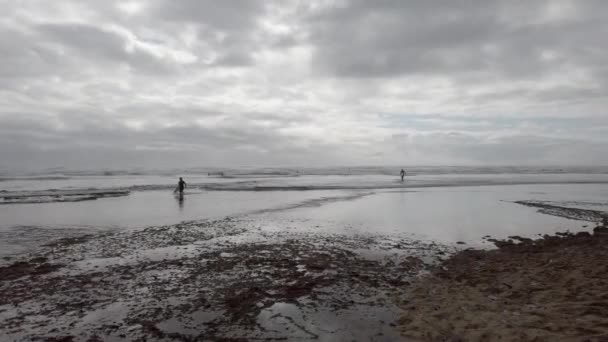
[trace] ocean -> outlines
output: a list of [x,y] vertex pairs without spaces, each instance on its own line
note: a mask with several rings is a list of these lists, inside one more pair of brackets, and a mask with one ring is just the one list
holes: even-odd
[[173,190],[180,176],[186,178],[190,189],[213,191],[268,191],[281,190],[288,191],[354,189],[386,189],[401,188],[479,185],[597,183],[608,183],[608,166],[584,167],[521,167],[513,166],[491,167],[453,166],[413,166],[405,168],[407,175],[407,182],[401,183],[399,179],[400,167],[348,167],[314,168],[243,168],[239,169],[203,168],[164,170],[77,170],[55,169],[29,173],[16,173],[0,172],[0,192],[3,196],[0,204],[69,201],[83,200],[85,196],[99,196],[109,193],[118,195],[122,192],[131,192],[155,190]]
[[[199,168],[167,170],[77,170],[55,169],[32,173],[0,173],[0,256],[29,252],[50,239],[128,229],[139,229],[182,222],[251,215],[299,215],[329,230],[350,230],[393,232],[416,234],[423,238],[452,242],[462,240],[477,241],[486,234],[495,235],[547,233],[586,225],[584,221],[536,213],[538,209],[512,203],[516,201],[539,201],[553,205],[604,212],[608,210],[608,167],[520,167],[411,166],[405,168],[407,175],[402,183],[399,176],[400,167],[263,168]],[[179,176],[187,182],[186,194],[181,198],[173,193]],[[269,225],[270,219],[259,224]]]

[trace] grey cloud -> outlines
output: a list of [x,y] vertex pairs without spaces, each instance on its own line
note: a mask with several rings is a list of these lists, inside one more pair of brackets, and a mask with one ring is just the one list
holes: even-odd
[[[222,117],[227,114],[200,109],[164,107],[158,105],[154,107],[135,106],[130,110],[139,111],[148,111],[145,120],[153,122],[167,112],[181,113],[183,120],[172,125],[159,127],[151,126],[141,130],[128,127],[122,121],[125,117],[117,116],[117,113],[102,113],[97,109],[77,108],[61,111],[61,115],[47,116],[37,113],[15,112],[4,112],[0,118],[3,124],[0,128],[0,141],[6,145],[25,145],[41,150],[48,148],[65,149],[74,146],[110,147],[118,149],[131,150],[138,147],[161,150],[168,146],[178,150],[184,150],[205,148],[226,149],[242,146],[254,147],[260,150],[272,150],[279,146],[287,147],[298,139],[281,134],[275,128],[266,128],[256,124],[258,119],[254,117],[249,118],[241,116],[234,118],[228,116],[214,127],[204,127],[192,122],[192,118],[203,119],[213,117]],[[269,115],[261,115],[267,118],[273,116]],[[280,127],[283,123],[276,121]]]
[[[66,52],[70,55],[75,55],[85,59],[92,63],[101,63],[105,62],[116,63],[124,63],[136,70],[143,71],[150,73],[165,73],[173,71],[174,67],[171,63],[163,60],[137,47],[132,47],[131,51],[127,50],[128,41],[122,36],[114,32],[88,25],[79,23],[64,23],[60,24],[44,24],[38,25],[37,30],[39,33],[47,38],[46,44],[53,43],[57,44],[61,47],[72,49]],[[82,59],[75,59],[75,63],[80,63]]]
[[200,49],[206,49],[210,47],[217,53],[210,66],[227,67],[240,67],[252,65],[254,61],[252,53],[265,43],[259,40],[260,31],[259,22],[266,14],[271,2],[267,1],[230,0],[223,1],[203,0],[190,0],[182,1],[160,0],[154,7],[153,11],[159,20],[167,21],[180,24],[189,23],[197,27],[201,45]]
[[95,56],[104,57],[110,59],[124,60],[127,55],[126,48],[126,43],[124,39],[116,34],[111,32],[105,31],[100,28],[78,23],[67,23],[63,24],[44,24],[38,25],[37,30],[42,34],[47,36],[51,42],[57,42],[68,47],[76,49],[78,53],[84,54],[91,57]]
[[608,50],[602,38],[608,34],[608,3],[601,1],[570,2],[574,9],[550,18],[550,9],[563,1],[451,0],[352,0],[315,2],[320,8],[301,1],[195,0],[151,0],[133,14],[120,10],[119,2],[72,1],[42,2],[0,1],[0,159],[3,163],[46,164],[91,164],[140,162],[166,165],[177,162],[208,163],[375,163],[381,160],[439,163],[602,162],[608,127],[605,112],[608,95]]
[[199,166],[204,165],[212,166],[233,165],[241,163],[273,165],[279,157],[286,164],[292,157],[295,163],[309,159],[310,163],[327,162],[333,159],[328,157],[332,150],[322,145],[311,144],[304,149],[297,145],[294,138],[278,134],[273,130],[263,129],[246,124],[240,127],[206,128],[194,125],[184,125],[140,131],[133,130],[116,123],[90,122],[85,115],[81,117],[84,122],[66,129],[57,127],[43,120],[25,119],[23,113],[14,113],[11,117],[3,116],[3,125],[0,129],[0,158],[3,162],[3,167],[14,166],[35,168],[55,166],[80,167],[101,167],[148,166],[157,167],[161,165]]
[[253,57],[248,52],[242,51],[237,51],[222,55],[216,59],[212,64],[218,66],[235,67],[239,67],[252,65],[254,62]]
[[48,47],[37,43],[34,35],[9,28],[0,26],[0,82],[16,81],[14,79],[46,76],[58,70],[63,64],[60,56],[54,51]]
[[256,19],[263,15],[266,9],[267,1],[233,0],[225,0],[221,1],[207,0],[186,0],[182,1],[162,0],[156,3],[155,9],[154,9],[156,16],[179,22],[184,20],[222,31],[244,31],[249,29],[255,25]]
[[[353,0],[344,2],[344,6],[331,6],[310,16],[309,21],[313,31],[312,42],[315,47],[315,62],[323,70],[345,77],[391,77],[410,74],[448,74],[489,72],[501,73],[510,77],[533,77],[556,70],[563,64],[577,64],[583,67],[597,67],[599,58],[606,58],[608,53],[592,47],[602,44],[604,31],[608,28],[606,21],[587,22],[587,17],[545,23],[537,22],[546,13],[550,1],[526,2],[525,7],[521,2],[503,1],[425,1],[421,0],[399,1],[390,0],[376,1]],[[555,52],[555,60],[543,59],[543,53]],[[587,2],[576,2],[575,5],[586,9]],[[587,65],[591,58],[596,62],[592,65]]]
[[[468,96],[466,99],[469,101],[471,106],[481,106],[490,103],[507,105],[511,103],[518,103],[521,111],[531,107],[540,106],[549,106],[550,111],[556,109],[550,107],[559,107],[563,111],[596,101],[604,101],[608,95],[608,85],[576,83],[568,85],[562,84],[544,86],[541,88],[533,86],[523,86],[519,88],[507,90],[492,90],[482,93]],[[597,115],[597,110],[591,112],[588,108],[587,111],[578,110],[574,113],[568,113],[576,118],[592,115]]]
[[397,151],[393,151],[393,155],[400,154],[424,162],[431,162],[442,159],[444,163],[467,164],[491,164],[496,165],[523,164],[540,165],[544,164],[587,165],[603,165],[604,161],[601,150],[608,148],[608,142],[591,142],[581,139],[563,138],[538,135],[527,135],[517,134],[494,138],[457,132],[437,132],[435,133],[418,133],[410,135],[395,135],[391,137],[390,141],[398,146]]

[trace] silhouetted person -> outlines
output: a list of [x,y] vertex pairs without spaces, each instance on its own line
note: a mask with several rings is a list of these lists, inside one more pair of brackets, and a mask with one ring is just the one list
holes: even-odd
[[180,191],[179,192],[180,196],[184,194],[183,193],[184,190],[187,186],[185,181],[180,176],[179,181],[177,187],[174,192]]
[[403,168],[400,172],[401,178],[402,183],[404,180],[404,176],[405,178],[406,173]]

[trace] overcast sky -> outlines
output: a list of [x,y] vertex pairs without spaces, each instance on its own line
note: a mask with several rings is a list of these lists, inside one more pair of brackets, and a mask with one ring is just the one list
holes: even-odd
[[92,168],[268,165],[507,164],[608,164],[608,1],[383,0],[323,1],[172,0],[128,1],[0,0],[0,169],[64,167]]

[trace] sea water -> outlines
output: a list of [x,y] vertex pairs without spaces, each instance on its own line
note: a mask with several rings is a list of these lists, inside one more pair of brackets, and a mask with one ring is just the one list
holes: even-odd
[[[532,235],[570,229],[585,229],[591,224],[540,214],[535,209],[512,203],[518,200],[540,200],[566,206],[607,211],[608,207],[608,168],[598,167],[561,168],[557,167],[408,167],[405,182],[399,180],[400,167],[342,167],[326,168],[221,169],[91,171],[55,170],[37,173],[0,175],[0,249],[3,256],[26,252],[47,241],[55,238],[116,230],[141,228],[236,215],[249,215],[271,229],[288,229],[280,223],[287,219],[300,224],[289,225],[294,229],[324,229],[329,232],[351,233],[374,232],[385,234],[410,234],[414,237],[449,242],[462,241],[479,242],[484,235],[503,237],[511,235]],[[180,176],[189,184],[184,196],[175,195],[173,191]],[[104,193],[115,193],[113,197],[104,197]]]

